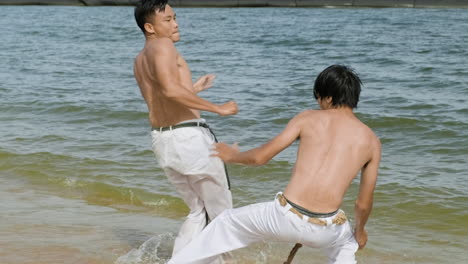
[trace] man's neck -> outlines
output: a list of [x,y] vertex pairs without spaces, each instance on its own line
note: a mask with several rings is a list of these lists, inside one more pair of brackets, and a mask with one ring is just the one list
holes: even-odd
[[150,35],[145,35],[146,41],[148,41],[158,39],[158,37],[154,34],[148,34]]
[[344,115],[355,116],[352,108],[347,106],[341,106],[337,107],[332,107],[322,110],[326,110],[332,112],[339,113]]

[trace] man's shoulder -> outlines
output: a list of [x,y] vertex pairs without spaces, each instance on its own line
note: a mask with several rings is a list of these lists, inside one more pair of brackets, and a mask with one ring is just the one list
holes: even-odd
[[318,117],[320,114],[320,110],[304,110],[295,116],[295,118],[303,119],[312,118]]
[[145,49],[151,53],[162,54],[172,53],[176,52],[176,49],[174,43],[168,38],[159,38],[147,42],[145,46]]
[[378,140],[378,137],[377,136],[371,127],[370,127],[360,119],[358,117],[357,119],[358,121],[363,130],[364,130],[368,133],[369,137],[373,139]]
[[178,54],[174,44],[170,39],[166,38],[160,38],[158,39],[154,39],[150,41],[148,41],[145,45],[145,47],[140,54],[145,57],[150,58],[155,58],[163,56],[165,57],[168,56],[170,57],[175,56]]
[[371,137],[371,140],[374,146],[375,147],[379,149],[381,148],[381,143],[380,139],[371,128],[369,128]]
[[359,119],[360,125],[361,123],[362,128],[365,132],[365,137],[370,144],[372,146],[375,148],[380,148],[381,143],[379,138],[373,130],[366,124],[360,120]]
[[[306,120],[307,121],[311,121],[311,120],[319,118],[320,114],[320,111],[318,110],[305,110],[295,115],[290,121],[300,125],[304,124]],[[311,122],[307,122],[305,123],[310,123]]]

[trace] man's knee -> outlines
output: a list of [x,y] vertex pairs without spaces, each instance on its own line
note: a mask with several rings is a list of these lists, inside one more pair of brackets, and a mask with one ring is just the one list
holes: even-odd
[[205,207],[210,217],[215,217],[222,213],[224,210],[233,208],[232,207],[232,197],[230,191],[226,190],[224,192],[207,194],[203,196],[203,199]]
[[357,264],[356,260],[355,255],[358,249],[358,247],[357,243],[349,243],[345,245],[344,245],[339,248],[334,249],[329,251],[329,263],[334,264]]

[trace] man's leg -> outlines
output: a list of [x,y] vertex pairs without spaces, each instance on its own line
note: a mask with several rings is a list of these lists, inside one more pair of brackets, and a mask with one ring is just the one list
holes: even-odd
[[218,216],[195,238],[185,247],[176,254],[167,264],[175,264],[196,263],[200,260],[203,260],[222,253],[245,247],[252,243],[262,241],[268,239],[277,239],[282,240],[282,226],[286,224],[283,213],[277,211],[273,202],[266,202],[247,206],[235,209],[226,210]]
[[334,246],[325,249],[325,252],[328,257],[328,262],[331,264],[356,264],[355,254],[359,247],[354,237],[351,226],[349,222],[348,222],[339,227],[343,230],[338,231],[341,233],[341,237]]
[[[172,131],[174,135],[173,142],[173,149],[177,154],[174,159],[174,163],[172,166],[176,167],[179,172],[184,175],[191,189],[196,195],[200,199],[206,213],[204,218],[210,221],[226,209],[232,208],[232,198],[228,182],[224,164],[220,159],[210,156],[210,147],[214,142],[214,137],[207,128],[194,128],[193,129],[177,130]],[[223,259],[229,260],[230,256],[223,256]],[[202,263],[213,263],[214,258],[211,260]],[[222,262],[220,257],[216,263]],[[189,202],[185,198],[187,205]],[[178,248],[173,252],[177,252]]]
[[194,187],[202,198],[211,221],[224,210],[232,208],[232,198],[229,181],[226,168],[224,162],[219,158],[210,156],[210,148],[217,140],[211,129],[205,129],[201,131],[205,134],[202,141],[204,145],[203,149],[209,151],[203,153],[203,157],[206,159],[203,167],[200,167],[196,174],[198,174],[200,181],[194,182]]
[[173,254],[177,252],[192,240],[206,225],[206,212],[204,204],[202,200],[197,193],[192,187],[190,181],[190,176],[181,174],[171,169],[166,169],[166,174],[171,183],[173,184],[178,192],[189,208],[190,211],[186,219],[182,225],[176,238],[174,243]]
[[207,174],[195,175],[189,175],[189,180],[192,187],[201,199],[202,199],[210,220],[212,220],[226,209],[232,209],[232,197],[231,192],[228,188],[225,174],[224,169],[217,169],[219,170],[205,172]]
[[[191,185],[192,187],[203,201],[208,218],[208,221],[212,221],[225,210],[232,208],[232,198],[231,193],[226,184],[210,175],[198,175],[196,176],[188,176],[191,180]],[[221,263],[225,262],[229,263],[232,259],[231,253],[225,253],[217,258],[210,258],[212,259],[200,263]],[[224,176],[224,171],[217,176]]]
[[182,174],[186,175],[190,185],[197,194],[202,200],[207,211],[209,218],[213,219],[224,210],[232,208],[232,199],[229,187],[224,164],[220,158],[210,156],[210,148],[215,141],[214,137],[208,129],[201,127],[194,127],[196,128],[177,129],[172,132],[173,136],[171,140],[172,147],[170,151],[174,153],[170,166]]

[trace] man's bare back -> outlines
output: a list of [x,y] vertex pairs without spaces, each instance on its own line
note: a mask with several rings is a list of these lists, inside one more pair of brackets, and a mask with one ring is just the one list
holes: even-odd
[[269,142],[258,148],[237,155],[238,150],[223,143],[217,144],[218,155],[227,162],[255,165],[261,165],[266,163],[274,156],[291,144],[298,138],[300,139],[296,162],[292,174],[291,179],[284,192],[285,196],[291,201],[305,208],[318,213],[327,213],[335,211],[340,207],[344,196],[349,186],[361,169],[364,173],[363,178],[371,171],[376,174],[377,168],[372,161],[378,163],[380,156],[380,144],[378,139],[370,129],[355,117],[350,107],[324,110],[310,110],[302,113],[293,118],[282,132]]
[[291,179],[284,192],[286,197],[291,201],[315,212],[322,213],[332,212],[340,208],[344,196],[349,186],[360,170],[371,160],[377,141],[375,134],[352,114],[351,109],[332,109],[326,110],[306,111],[298,116],[300,142],[297,155],[297,159]]

